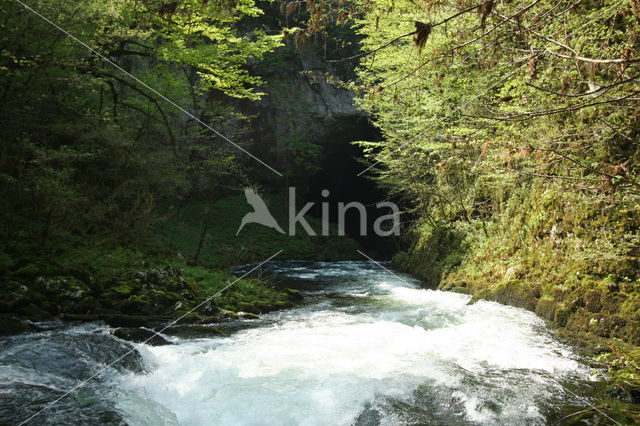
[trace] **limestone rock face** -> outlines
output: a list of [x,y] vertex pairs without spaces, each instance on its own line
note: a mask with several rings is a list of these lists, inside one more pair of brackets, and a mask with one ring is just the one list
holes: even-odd
[[269,82],[265,88],[267,95],[253,106],[256,110],[257,116],[255,123],[261,131],[261,137],[275,141],[290,138],[303,138],[308,142],[324,145],[345,142],[340,135],[347,133],[354,133],[361,126],[367,122],[367,114],[356,106],[353,91],[327,81],[327,77],[346,80],[345,71],[336,69],[322,59],[316,49],[309,49],[301,53],[293,52],[285,58],[284,62],[272,68],[266,69],[266,78]]
[[[308,101],[316,107],[308,111],[309,115],[315,115],[318,119],[328,120],[339,118],[345,118],[364,117],[365,113],[358,109],[354,103],[354,94],[347,89],[337,87],[325,81],[319,80],[314,82],[303,74],[299,74],[295,85],[305,96]],[[313,54],[300,55],[299,61],[303,72],[315,72],[319,74],[337,75],[337,71]]]

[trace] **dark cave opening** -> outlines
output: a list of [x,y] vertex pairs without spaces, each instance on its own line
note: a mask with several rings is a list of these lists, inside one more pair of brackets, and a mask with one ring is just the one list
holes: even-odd
[[[379,208],[375,205],[387,199],[386,194],[371,178],[371,172],[357,176],[368,166],[360,160],[363,156],[362,149],[351,142],[360,140],[367,141],[380,140],[381,136],[378,130],[370,124],[366,118],[351,120],[344,125],[336,124],[336,131],[325,144],[325,155],[318,172],[310,179],[307,200],[315,203],[310,213],[314,216],[322,218],[322,203],[328,203],[329,221],[338,224],[338,203],[358,202],[365,206],[366,234],[361,236],[361,215],[356,208],[347,209],[345,216],[344,228],[346,235],[358,241],[367,255],[376,258],[388,259],[401,248],[401,237],[393,236],[384,237],[377,235],[374,229],[374,223],[379,217],[391,214],[391,209],[387,207]],[[323,190],[329,190],[328,196],[323,196]]]

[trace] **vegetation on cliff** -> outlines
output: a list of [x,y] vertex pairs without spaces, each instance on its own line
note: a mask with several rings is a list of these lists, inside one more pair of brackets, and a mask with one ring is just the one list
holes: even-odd
[[[381,142],[360,141],[370,159],[368,172],[408,206],[406,214],[414,219],[410,230],[413,240],[411,251],[397,255],[396,262],[419,273],[433,286],[456,288],[532,309],[560,324],[640,343],[638,328],[640,316],[637,294],[640,284],[640,199],[638,74],[640,65],[637,35],[640,25],[640,10],[635,2],[602,1],[560,2],[545,1],[500,3],[385,1],[354,2],[350,16],[364,40],[358,73],[361,85],[360,105],[369,112],[385,137]],[[339,10],[323,8],[324,17]]]
[[[529,2],[372,0],[344,2],[310,2],[311,18],[303,36],[319,33],[316,28],[330,18],[350,21],[362,37],[362,53],[346,60],[358,60],[359,100],[385,138],[381,142],[360,141],[370,159],[362,168],[404,204],[412,248],[395,256],[395,263],[422,276],[430,286],[459,291],[529,309],[556,324],[574,331],[640,344],[640,80],[640,6],[636,0],[569,1],[535,0]],[[624,371],[638,383],[638,370],[631,357],[614,352],[615,365],[634,365]]]

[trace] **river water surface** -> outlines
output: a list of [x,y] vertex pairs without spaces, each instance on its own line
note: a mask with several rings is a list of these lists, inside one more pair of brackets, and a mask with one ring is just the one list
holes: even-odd
[[[469,296],[421,289],[418,282],[403,274],[392,275],[371,262],[320,263],[285,261],[268,264],[266,273],[274,274],[279,285],[299,289],[305,296],[305,305],[236,324],[240,330],[224,336],[190,339],[168,338],[174,345],[152,347],[137,343],[135,352],[35,418],[33,424],[90,423],[224,425],[547,424],[558,420],[571,407],[585,407],[589,398],[580,392],[588,387],[591,371],[570,348],[554,341],[543,322],[531,313],[484,300],[469,306]],[[111,336],[107,327],[98,323],[72,327],[51,325],[51,330],[0,339],[0,422],[17,424],[128,350],[132,345]]]

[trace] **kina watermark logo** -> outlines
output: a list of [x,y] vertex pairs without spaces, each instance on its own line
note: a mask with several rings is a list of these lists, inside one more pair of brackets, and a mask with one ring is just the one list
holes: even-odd
[[244,216],[238,229],[236,235],[238,235],[244,226],[249,223],[256,223],[274,229],[280,233],[285,234],[285,233],[279,225],[276,220],[270,212],[262,198],[251,188],[245,188],[244,192],[248,204],[253,207],[254,211],[248,213]]
[[[253,210],[243,216],[237,232],[237,236],[247,224],[255,223],[275,230],[280,233],[295,236],[297,227],[299,224],[310,237],[318,235],[308,222],[305,216],[313,207],[316,203],[308,202],[298,211],[296,205],[296,187],[290,187],[288,202],[288,232],[285,232],[270,211],[262,197],[252,188],[245,188],[244,193],[247,202]],[[400,211],[395,203],[386,201],[375,204],[378,214],[373,223],[373,234],[382,237],[396,236],[400,235]],[[347,211],[354,210],[359,214],[359,236],[366,236],[368,231],[368,211],[365,205],[356,201],[346,203],[342,202],[337,202],[337,227],[339,236],[345,236],[345,226]],[[321,202],[322,219],[322,236],[329,236],[330,228],[329,220],[331,208],[330,202]],[[325,189],[321,191],[322,198],[327,198],[330,192]]]

